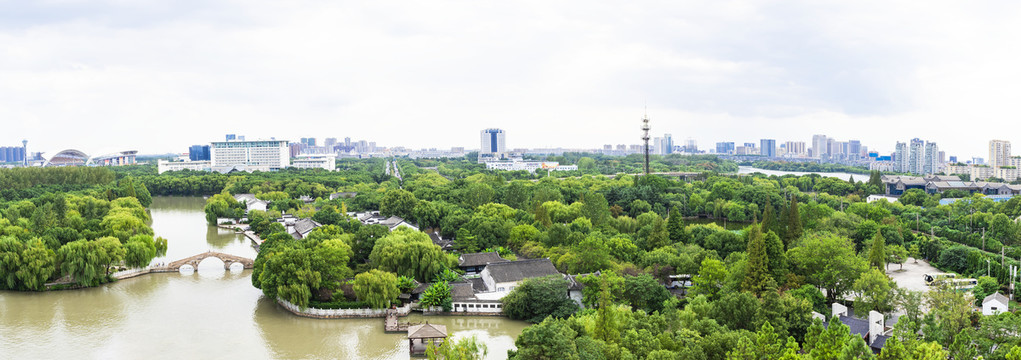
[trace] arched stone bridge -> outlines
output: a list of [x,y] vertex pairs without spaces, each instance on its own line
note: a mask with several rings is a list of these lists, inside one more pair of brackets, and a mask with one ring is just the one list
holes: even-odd
[[199,263],[206,258],[213,257],[217,258],[224,262],[224,269],[228,271],[233,263],[241,263],[245,269],[253,269],[255,260],[238,256],[222,253],[209,251],[204,253],[203,253],[179,260],[170,263],[165,266],[165,270],[178,271],[183,265],[190,265],[197,271]]

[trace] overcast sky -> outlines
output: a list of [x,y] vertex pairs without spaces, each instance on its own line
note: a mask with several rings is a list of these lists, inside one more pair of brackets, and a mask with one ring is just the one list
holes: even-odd
[[245,134],[250,138],[349,137],[374,141],[383,146],[478,148],[481,128],[505,128],[509,147],[596,147],[640,142],[640,119],[647,105],[654,136],[670,132],[678,143],[691,136],[704,150],[718,141],[757,142],[762,137],[807,142],[818,132],[843,140],[859,139],[872,149],[891,152],[895,142],[918,137],[937,142],[949,155],[988,157],[987,144],[992,137],[1021,142],[1018,107],[1021,87],[1021,2],[909,1],[498,1],[183,1],[36,1],[0,0],[0,144],[11,145],[28,138],[30,151],[54,152],[71,147],[93,154],[135,148],[143,153],[186,152],[188,145],[220,140],[225,133]]

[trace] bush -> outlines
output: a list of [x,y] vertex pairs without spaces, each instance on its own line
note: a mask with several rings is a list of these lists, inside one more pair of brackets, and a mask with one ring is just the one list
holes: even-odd
[[359,301],[334,300],[327,302],[321,302],[312,300],[308,303],[310,308],[327,309],[357,309],[370,308],[369,304]]

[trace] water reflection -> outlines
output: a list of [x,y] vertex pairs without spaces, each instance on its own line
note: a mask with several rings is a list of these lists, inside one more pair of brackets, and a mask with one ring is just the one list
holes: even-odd
[[[322,320],[297,317],[280,308],[250,284],[251,270],[238,272],[224,271],[221,259],[202,261],[199,271],[188,275],[173,273],[145,275],[92,289],[36,293],[0,292],[0,359],[77,358],[121,359],[241,358],[362,359],[408,359],[405,334],[384,334],[382,319],[350,319]],[[167,258],[176,260],[204,252],[234,234],[224,235],[204,224],[203,198],[177,198],[156,197],[151,208],[155,233],[171,241]],[[526,324],[497,317],[428,317],[413,315],[404,320],[447,325],[452,338],[474,335],[489,346],[489,359],[503,359]],[[249,257],[256,255],[250,245],[240,241],[227,241],[219,251]]]

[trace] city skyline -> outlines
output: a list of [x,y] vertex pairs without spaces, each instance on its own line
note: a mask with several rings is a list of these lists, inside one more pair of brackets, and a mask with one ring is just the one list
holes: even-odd
[[809,141],[814,134],[860,140],[882,153],[892,153],[896,142],[918,137],[935,141],[948,153],[964,158],[987,156],[987,140],[1002,137],[962,125],[982,121],[1000,125],[998,133],[1021,133],[1021,125],[1010,120],[1012,98],[1021,83],[1020,53],[1002,44],[1021,34],[1007,14],[1016,13],[1021,5],[1008,2],[986,8],[950,3],[922,4],[818,4],[810,2],[770,5],[738,1],[722,7],[696,2],[666,3],[648,7],[592,6],[588,3],[467,5],[460,6],[292,3],[285,7],[254,1],[241,6],[205,2],[137,5],[109,2],[85,4],[37,3],[0,4],[0,37],[7,45],[0,61],[0,118],[5,120],[0,145],[13,146],[28,138],[30,150],[53,152],[75,147],[92,154],[134,149],[146,153],[184,152],[189,145],[210,142],[225,133],[243,132],[254,138],[347,137],[373,139],[383,146],[423,148],[473,145],[479,128],[497,127],[515,135],[508,146],[519,148],[598,148],[604,144],[636,144],[640,135],[638,123],[647,104],[654,134],[672,134],[677,143],[692,137],[705,149],[716,142]]

